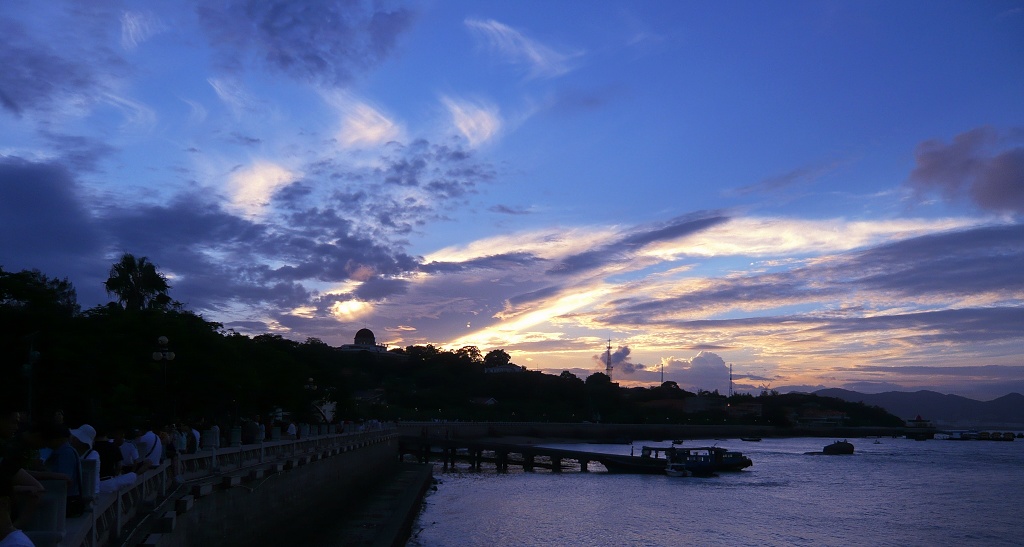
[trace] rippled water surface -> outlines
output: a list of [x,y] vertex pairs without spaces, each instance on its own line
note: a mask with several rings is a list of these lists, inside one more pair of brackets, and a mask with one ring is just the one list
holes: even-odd
[[[434,471],[440,485],[427,498],[408,545],[419,547],[468,546],[542,546],[812,545],[1024,545],[1024,441],[1007,442],[882,439],[852,439],[857,453],[849,456],[811,456],[804,452],[820,450],[830,439],[797,438],[793,439],[766,439],[758,443],[734,440],[684,443],[691,446],[712,443],[749,454],[755,465],[745,471],[706,478],[606,474],[602,471],[553,473],[548,471],[496,473],[493,468],[474,473],[463,462],[455,472]],[[629,454],[630,445],[557,445],[568,448]],[[667,446],[667,442],[637,442],[633,445]]]

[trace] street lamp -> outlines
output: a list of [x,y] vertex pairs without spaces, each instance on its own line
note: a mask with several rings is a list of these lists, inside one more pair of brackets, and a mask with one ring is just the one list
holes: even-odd
[[[165,412],[169,410],[169,399],[168,392],[171,391],[167,381],[167,363],[175,359],[175,353],[168,348],[169,339],[165,336],[160,336],[157,340],[157,348],[152,354],[152,359],[156,362],[162,363],[163,367],[163,387]],[[167,416],[168,420],[173,419],[173,416]]]

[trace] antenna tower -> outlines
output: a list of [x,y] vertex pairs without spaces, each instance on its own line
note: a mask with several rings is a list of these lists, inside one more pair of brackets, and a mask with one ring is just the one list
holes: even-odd
[[606,373],[610,380],[612,377],[612,369],[613,371],[611,352],[611,341],[609,338],[608,343],[606,350]]
[[733,365],[731,362],[729,365],[730,374],[729,393],[729,394],[730,399],[733,395]]

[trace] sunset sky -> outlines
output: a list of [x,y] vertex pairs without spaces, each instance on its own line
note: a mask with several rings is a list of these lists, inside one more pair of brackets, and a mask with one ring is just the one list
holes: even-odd
[[728,390],[728,363],[739,391],[841,387],[867,392],[927,389],[985,399],[1024,389],[1024,1],[947,2],[450,1],[69,2],[0,1],[0,266],[9,271],[35,269],[73,282],[84,309],[110,300],[101,287],[111,264],[125,251],[150,258],[169,279],[173,299],[236,332],[350,344],[356,330],[369,327],[383,344],[504,349],[528,369],[585,376],[605,368],[599,357],[611,338],[615,382],[654,386],[662,376],[687,388]]

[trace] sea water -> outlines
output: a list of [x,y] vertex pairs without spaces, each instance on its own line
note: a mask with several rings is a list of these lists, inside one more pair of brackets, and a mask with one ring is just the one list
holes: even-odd
[[[808,438],[766,439],[758,443],[729,440],[684,442],[683,447],[714,444],[749,455],[755,465],[745,470],[707,478],[609,474],[592,462],[590,473],[511,470],[502,474],[491,468],[473,472],[467,463],[459,463],[454,471],[434,470],[438,488],[427,496],[408,545],[416,547],[529,546],[826,545],[1024,545],[1024,442],[881,439],[850,439],[856,448],[854,455],[832,456],[805,454],[822,449],[831,439]],[[576,449],[625,454],[644,445],[667,446],[669,442],[637,441],[631,445],[547,445]]]

